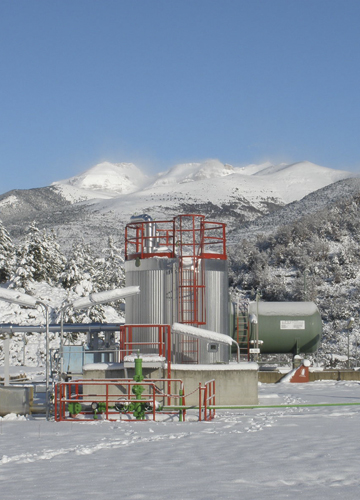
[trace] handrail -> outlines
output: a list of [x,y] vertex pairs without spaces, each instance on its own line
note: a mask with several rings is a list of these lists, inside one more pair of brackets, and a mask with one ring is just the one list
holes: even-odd
[[[215,401],[215,378],[206,382],[203,387],[199,382],[199,421],[203,420],[202,419],[202,412],[204,421],[208,421],[212,420],[215,416],[215,407],[214,409]],[[203,393],[203,398],[201,397]]]
[[[80,421],[93,420],[97,418],[97,414],[95,410],[99,407],[106,420],[116,421],[115,415],[119,416],[121,412],[116,405],[128,405],[137,403],[148,404],[151,410],[147,410],[145,414],[151,414],[154,421],[159,411],[157,401],[158,397],[162,400],[167,399],[169,405],[170,399],[179,398],[183,406],[185,406],[184,385],[182,379],[149,379],[137,382],[132,379],[80,379],[55,384],[54,403],[55,421]],[[179,394],[171,394],[156,387],[159,382],[176,384],[179,388]],[[176,410],[181,422],[185,418],[186,410]],[[131,390],[137,386],[143,387],[138,398],[139,392]],[[130,408],[123,413],[135,413]],[[167,413],[173,413],[173,410],[166,410]]]
[[[179,235],[179,230],[190,236],[189,242],[183,242],[183,246],[192,247],[195,241],[198,248],[197,256],[201,258],[210,259],[226,259],[226,236],[225,232],[226,224],[212,221],[206,221],[205,216],[196,214],[185,214],[174,217],[174,220],[148,221],[141,220],[136,222],[131,222],[125,226],[125,260],[133,260],[137,258],[143,259],[158,256],[173,258],[176,257],[176,246]],[[217,253],[207,249],[214,245],[218,246],[221,245],[221,251]],[[187,218],[193,222],[189,227],[185,227],[181,222]],[[200,221],[197,226],[194,221]]]

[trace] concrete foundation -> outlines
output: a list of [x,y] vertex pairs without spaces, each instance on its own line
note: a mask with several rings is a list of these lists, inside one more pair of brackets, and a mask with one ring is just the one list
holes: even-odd
[[200,381],[204,386],[204,383],[213,379],[215,380],[216,395],[215,400],[217,405],[258,405],[258,365],[255,363],[238,363],[240,364],[218,365],[172,365],[172,377],[183,380],[185,388],[185,394],[190,394],[186,399],[186,405],[198,405],[199,401],[199,397],[198,392],[192,393],[199,385]]
[[[309,382],[312,382],[320,380],[351,381],[360,381],[360,371],[356,370],[346,369],[337,370],[331,369],[332,370],[315,371],[310,368],[309,377]],[[287,375],[276,370],[262,371],[260,370],[258,374],[259,382],[264,383],[276,383],[280,381],[280,380]]]
[[8,386],[6,387],[0,387],[0,416],[4,416],[10,413],[14,413],[20,415],[27,415],[31,413],[31,409],[33,402],[33,387],[24,387]]
[[[216,405],[258,405],[258,365],[254,363],[233,363],[235,364],[217,365],[172,365],[171,374],[172,379],[181,379],[184,385],[186,400],[186,405],[199,405],[199,383],[203,384],[215,378],[216,398]],[[121,363],[100,363],[91,365],[83,365],[83,380],[100,379],[109,379],[134,378],[134,368],[125,366]],[[167,377],[167,370],[163,367],[147,367],[143,365],[143,374],[146,379],[161,379]],[[123,395],[125,390],[120,384],[110,389],[112,394]],[[179,394],[180,384],[172,384],[172,394]],[[84,396],[91,393],[91,386],[84,387]],[[165,391],[165,384],[158,384],[161,389]],[[177,404],[174,400],[173,404]]]

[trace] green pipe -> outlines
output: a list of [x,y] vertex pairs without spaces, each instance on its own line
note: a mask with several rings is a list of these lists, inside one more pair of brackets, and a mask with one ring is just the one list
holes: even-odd
[[142,358],[138,357],[139,358],[135,358],[135,374],[134,379],[136,382],[140,382],[144,379],[142,371]]
[[[133,378],[134,382],[140,382],[144,379],[142,371],[142,358],[140,358],[138,353],[138,357],[135,360],[135,374]],[[144,420],[145,416],[145,407],[143,403],[138,402],[133,404],[134,408],[133,413],[137,420]],[[134,395],[135,395],[137,400],[140,400],[142,394],[146,388],[140,385],[135,385],[131,388]]]
[[[254,409],[287,408],[312,407],[320,407],[353,406],[359,406],[360,402],[355,402],[351,403],[329,403],[307,404],[297,404],[275,405],[257,405],[251,406],[247,405],[241,406],[233,405],[225,406],[208,406],[207,409],[211,410],[240,409]],[[165,411],[185,410],[192,409],[198,410],[200,406],[164,406],[163,409]]]
[[[182,422],[183,422],[184,410],[179,410],[179,421]],[[183,394],[184,391],[181,389],[180,388],[179,393],[180,398],[182,398]]]

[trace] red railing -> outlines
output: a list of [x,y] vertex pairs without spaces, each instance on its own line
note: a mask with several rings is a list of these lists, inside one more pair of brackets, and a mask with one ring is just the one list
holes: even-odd
[[[133,411],[124,411],[125,417],[114,405],[125,405],[137,403],[147,404],[151,409],[145,413],[156,421],[156,414],[177,414],[181,415],[181,421],[185,419],[185,411],[158,411],[159,402],[170,404],[172,399],[180,400],[182,406],[185,406],[184,385],[181,379],[145,379],[139,383],[129,379],[100,379],[86,380],[82,379],[68,382],[60,382],[55,385],[54,402],[55,421],[94,421],[100,413],[102,419],[113,421],[122,420],[126,421],[135,420],[128,415],[133,415]],[[175,383],[174,390],[178,387],[178,394],[172,394],[162,390],[158,386],[162,382],[168,387]],[[141,386],[146,389],[139,400],[131,390],[136,386]],[[102,409],[99,411],[95,410],[91,405],[97,405]]]
[[125,260],[130,260],[150,258],[155,256],[173,258],[178,255],[178,243],[182,242],[183,250],[189,247],[190,253],[194,253],[194,247],[196,247],[195,253],[198,258],[226,260],[226,236],[225,232],[226,224],[210,221],[205,221],[204,215],[190,214],[175,216],[173,220],[153,221],[138,221],[127,224],[125,228]]
[[[171,329],[170,325],[150,324],[130,324],[120,326],[120,362],[124,361],[125,356],[132,355],[136,355],[138,350],[142,354],[146,355],[146,351],[159,356],[165,358],[167,365],[167,377],[171,379]],[[155,336],[157,340],[144,341],[140,339],[143,337],[149,337],[148,330],[151,329],[151,334]],[[139,335],[140,340],[134,340],[134,333]],[[142,329],[146,333],[140,333]],[[134,332],[134,330],[138,330],[138,332]]]
[[175,257],[174,220],[170,221],[140,221],[127,224],[125,231],[125,260],[133,260],[139,258],[141,259],[155,257],[153,256],[171,258]]
[[213,408],[215,405],[215,380],[206,381],[203,387],[199,382],[199,421],[203,420],[208,421],[212,420],[215,416],[215,408]]
[[227,259],[226,246],[226,224],[208,221],[203,221],[202,226],[202,238],[201,253],[200,257],[206,259],[216,259],[225,260]]

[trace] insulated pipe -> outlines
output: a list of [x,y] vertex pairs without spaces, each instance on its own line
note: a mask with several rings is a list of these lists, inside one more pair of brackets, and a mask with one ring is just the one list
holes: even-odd
[[[92,324],[84,323],[78,324],[72,323],[63,325],[64,332],[82,332],[86,333],[89,332],[116,331],[125,323],[96,323]],[[0,325],[0,334],[9,333],[18,333],[22,332],[29,333],[27,332],[36,333],[42,333],[46,332],[46,327],[41,325],[35,326],[27,326],[7,324],[6,325],[2,324],[4,325]],[[49,324],[49,332],[58,332],[61,325],[57,324]]]
[[[250,343],[253,342],[256,350],[257,348],[258,350],[258,343],[259,345],[258,339],[259,335],[258,330],[258,316],[254,314],[250,314],[249,316],[250,326]],[[258,361],[258,355],[257,353],[253,359],[255,358],[255,361]]]
[[142,214],[140,215],[135,215],[130,217],[130,219],[131,223],[135,222],[149,222],[153,221],[152,217],[150,215],[146,214]]
[[16,290],[0,288],[0,299],[16,304],[21,305],[27,307],[36,308],[38,301],[33,297],[29,295],[16,291]]
[[93,293],[86,297],[82,297],[69,304],[74,309],[86,309],[93,306],[98,304],[102,304],[116,301],[130,296],[135,295],[140,293],[140,286],[130,286],[123,288],[106,291],[95,293]]

